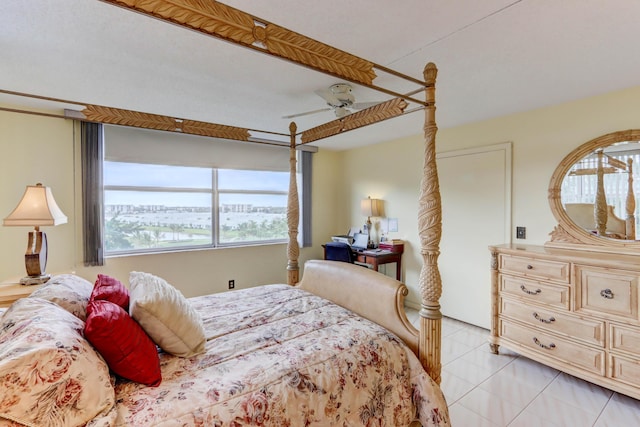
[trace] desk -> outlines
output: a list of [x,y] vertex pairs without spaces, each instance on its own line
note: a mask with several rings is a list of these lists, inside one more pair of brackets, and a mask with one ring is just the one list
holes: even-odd
[[[399,282],[401,279],[401,265],[402,251],[396,252],[392,252],[388,250],[379,250],[372,249],[364,251],[353,251],[355,261],[359,263],[363,263],[371,265],[374,271],[378,271],[379,265],[391,263],[396,263],[396,278]],[[324,257],[326,260],[326,249],[325,245],[322,245],[324,250]]]

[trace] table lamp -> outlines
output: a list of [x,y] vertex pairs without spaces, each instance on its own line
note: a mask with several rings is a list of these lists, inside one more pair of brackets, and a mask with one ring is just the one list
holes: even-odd
[[34,231],[29,232],[28,245],[25,257],[26,269],[28,276],[21,279],[20,283],[24,285],[32,285],[46,283],[51,276],[45,273],[47,258],[47,243],[46,234],[40,231],[39,226],[54,226],[66,223],[67,218],[56,203],[50,188],[38,183],[27,187],[17,207],[3,221],[3,226],[31,226],[35,227]]
[[382,215],[382,200],[378,199],[373,199],[369,196],[368,198],[361,201],[361,214],[367,217],[367,222],[366,220],[365,227],[369,236],[368,245],[370,247],[372,246],[371,235],[371,230],[372,224],[370,219],[373,215],[373,217],[377,217]]

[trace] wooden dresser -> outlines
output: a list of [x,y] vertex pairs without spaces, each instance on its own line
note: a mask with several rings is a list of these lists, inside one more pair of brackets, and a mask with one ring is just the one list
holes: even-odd
[[640,255],[633,255],[561,249],[539,246],[511,244],[490,247],[492,258],[492,326],[490,344],[494,354],[502,346],[559,370],[640,400],[640,324],[638,291],[640,279]]

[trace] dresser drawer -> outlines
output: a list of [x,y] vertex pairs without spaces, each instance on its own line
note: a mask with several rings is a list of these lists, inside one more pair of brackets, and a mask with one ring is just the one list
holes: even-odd
[[640,326],[636,327],[625,325],[619,325],[611,322],[610,327],[610,350],[627,352],[635,356],[640,357]]
[[501,337],[512,341],[520,345],[541,355],[555,359],[562,363],[571,365],[599,375],[605,375],[605,351],[570,342],[563,338],[501,319],[500,322],[500,333]]
[[570,290],[568,286],[545,283],[504,275],[500,275],[500,292],[518,297],[527,300],[567,310],[569,309],[570,294]]
[[569,283],[570,279],[570,263],[517,256],[501,254],[500,256],[499,269],[504,272],[509,272],[526,277],[548,280],[552,280],[564,283]]
[[631,385],[638,388],[638,380],[640,377],[640,360],[631,358],[621,357],[610,354],[610,361],[609,361],[611,368],[610,376],[614,379]]
[[563,335],[574,339],[583,341],[588,344],[604,347],[605,343],[605,323],[596,319],[586,319],[564,314],[560,311],[551,309],[542,308],[531,305],[526,305],[519,302],[504,298],[501,298],[501,314],[512,319],[517,320],[531,326],[543,329],[543,330]]
[[595,267],[576,266],[576,312],[585,311],[608,317],[617,316],[638,320],[638,282],[640,278],[639,273],[617,270],[613,271],[608,269]]

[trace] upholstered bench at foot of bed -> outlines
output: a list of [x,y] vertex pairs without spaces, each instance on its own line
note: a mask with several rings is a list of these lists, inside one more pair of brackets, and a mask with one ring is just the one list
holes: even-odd
[[402,283],[383,274],[356,265],[340,262],[320,260],[310,260],[305,263],[303,278],[296,286],[351,310],[361,316],[381,325],[395,334],[407,344],[414,353],[418,355],[418,330],[411,325],[406,316],[404,308],[404,299],[408,292],[407,287]]

